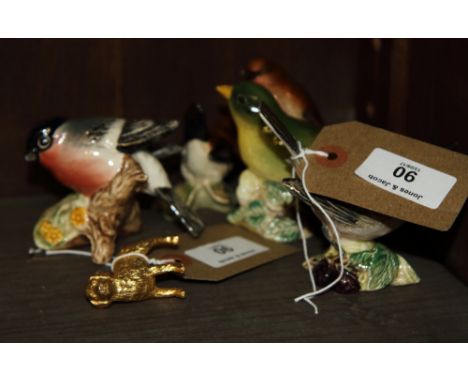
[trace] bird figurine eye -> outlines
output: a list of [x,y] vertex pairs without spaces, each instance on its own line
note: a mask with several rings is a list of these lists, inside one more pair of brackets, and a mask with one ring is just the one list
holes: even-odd
[[38,148],[41,150],[45,150],[51,146],[52,141],[50,137],[47,133],[48,132],[42,132],[42,134],[38,137],[37,144]]
[[241,94],[237,96],[237,102],[242,105],[245,105],[247,102],[247,100],[245,96]]
[[248,111],[254,113],[258,113],[259,111],[260,102],[256,96],[246,96],[242,94],[238,94],[236,98],[238,104],[242,105],[242,106],[247,108]]

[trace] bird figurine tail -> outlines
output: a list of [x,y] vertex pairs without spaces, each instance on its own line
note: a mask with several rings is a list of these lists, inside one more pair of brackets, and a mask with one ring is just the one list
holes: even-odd
[[197,237],[201,234],[205,227],[205,225],[201,219],[178,199],[171,188],[165,187],[155,188],[155,193],[168,205],[171,212],[181,223],[193,237]]

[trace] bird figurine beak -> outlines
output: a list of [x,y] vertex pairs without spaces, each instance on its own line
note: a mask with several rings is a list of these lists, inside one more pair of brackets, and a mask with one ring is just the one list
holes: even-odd
[[231,85],[220,85],[216,87],[217,92],[219,93],[228,100],[230,99],[232,92],[233,86]]
[[31,151],[24,156],[26,157],[24,157],[27,162],[32,162],[37,160],[38,159],[38,155],[36,151],[33,150]]

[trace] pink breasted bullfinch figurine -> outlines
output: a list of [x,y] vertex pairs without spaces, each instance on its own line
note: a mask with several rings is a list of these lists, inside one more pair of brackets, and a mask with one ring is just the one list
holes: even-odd
[[[178,122],[173,120],[165,123],[156,123],[151,120],[142,120],[130,121],[118,118],[95,118],[87,119],[68,120],[61,124],[53,124],[33,130],[28,138],[28,151],[25,158],[28,161],[38,160],[44,166],[51,171],[62,184],[87,197],[93,202],[97,194],[102,201],[101,193],[106,189],[106,199],[105,210],[112,206],[113,194],[126,179],[126,168],[133,168],[131,175],[135,177],[135,167],[140,173],[139,178],[131,183],[131,190],[126,190],[119,199],[116,195],[116,202],[119,206],[115,221],[119,222],[123,219],[120,215],[128,209],[125,205],[125,199],[140,191],[162,199],[169,204],[169,209],[193,236],[198,236],[204,228],[203,222],[194,214],[174,197],[170,181],[165,170],[157,158],[144,149],[151,143],[178,128]],[[125,164],[132,163],[130,167]]]

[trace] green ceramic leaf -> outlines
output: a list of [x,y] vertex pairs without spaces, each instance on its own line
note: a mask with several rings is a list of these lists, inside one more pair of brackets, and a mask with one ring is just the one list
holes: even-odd
[[288,191],[286,187],[281,184],[282,183],[271,181],[267,181],[264,183],[265,189],[265,200],[268,206],[274,209],[283,206],[291,204],[294,200],[292,194]]
[[353,253],[349,255],[349,264],[357,269],[357,272],[361,286],[361,290],[371,291],[381,289],[387,286],[393,281],[397,274],[399,266],[399,260],[397,255],[386,247],[380,244],[378,244],[371,250],[369,250]]
[[277,217],[270,220],[265,230],[264,237],[268,239],[280,242],[292,242],[298,240],[300,237],[300,232],[297,225],[295,221],[287,217],[278,218]]
[[239,179],[239,185],[236,191],[239,202],[241,206],[236,210],[230,213],[227,218],[233,224],[239,225],[267,239],[280,242],[291,242],[300,239],[300,232],[296,222],[288,216],[289,206],[293,201],[293,195],[279,182],[265,180],[246,169],[241,175]]
[[241,207],[234,212],[228,215],[228,221],[234,224],[242,226],[253,232],[254,232],[265,238],[280,242],[289,242],[297,240],[300,238],[300,232],[295,221],[287,217],[278,217],[268,209],[265,203],[260,200],[254,200],[246,205]]
[[399,268],[396,277],[392,281],[391,285],[396,286],[401,286],[420,283],[420,279],[412,267],[402,256],[398,255],[399,261]]

